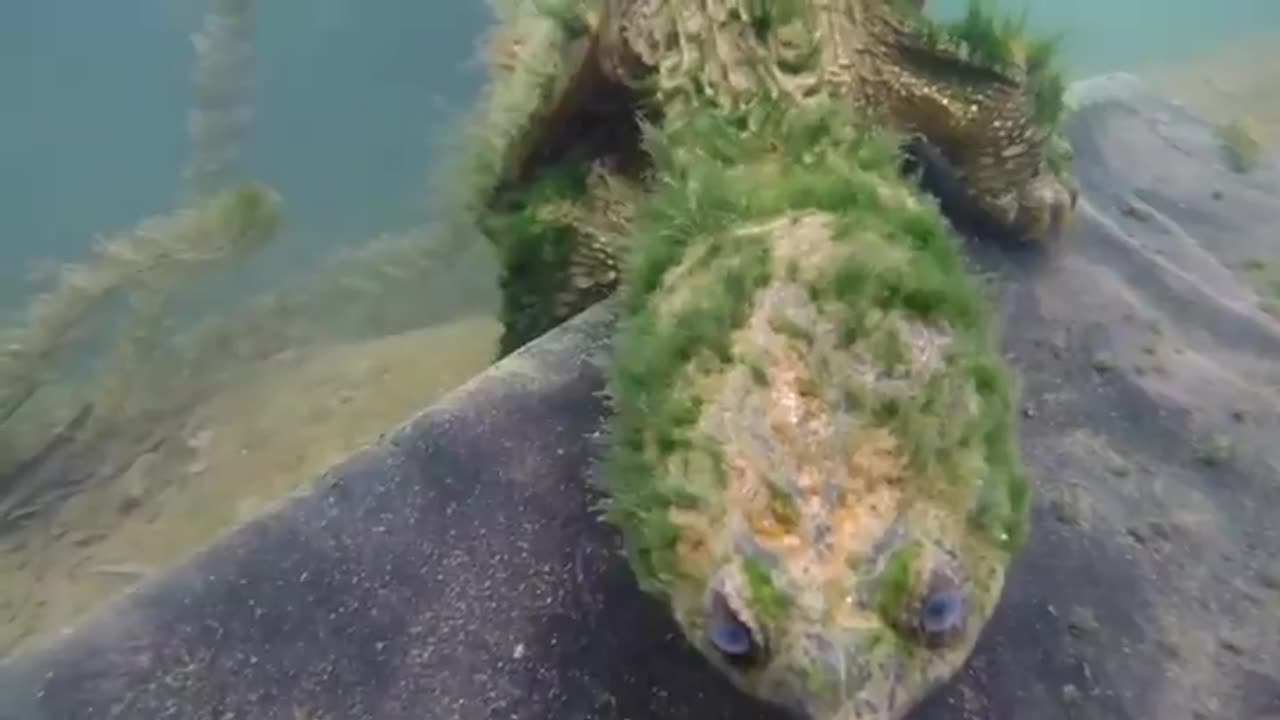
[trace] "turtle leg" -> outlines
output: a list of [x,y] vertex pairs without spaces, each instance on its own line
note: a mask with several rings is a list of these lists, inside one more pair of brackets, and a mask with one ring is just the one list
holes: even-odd
[[[1074,211],[1077,194],[1074,181],[1058,162],[1060,144],[1051,123],[1036,114],[1031,76],[1019,68],[996,68],[984,64],[947,38],[939,44],[921,14],[924,0],[851,0],[827,4],[801,0],[790,4],[789,22],[813,40],[813,55],[823,66],[806,72],[832,93],[846,96],[855,106],[896,129],[924,138],[947,162],[966,207],[1021,237],[1044,240],[1058,235]],[[668,0],[604,0],[599,18],[600,61],[606,75],[623,84],[642,88],[658,73],[677,96],[684,85],[680,76],[712,62],[714,53],[730,47],[733,62],[765,66],[776,59],[764,40],[753,40],[754,27],[732,27],[749,21],[724,9],[726,3],[706,0],[697,5],[709,16],[702,23],[689,21],[697,12]],[[780,73],[765,71],[755,74],[730,68],[722,57],[715,72],[702,72],[698,79],[728,93],[750,96],[753,91],[736,86],[742,77],[755,77],[759,93],[791,90],[768,86]],[[705,27],[717,27],[718,42],[706,39]]]
[[[1030,121],[1018,98],[1018,92],[996,86],[957,92],[951,86],[941,82],[928,89],[906,89],[895,110],[905,128],[916,132],[945,159],[945,171],[953,176],[951,183],[975,210],[1015,234],[1033,240],[1055,239],[1069,222],[1078,198],[1077,184],[1067,172],[1055,168],[1051,157],[1056,139]],[[959,108],[956,112],[940,112],[940,106]]]
[[486,233],[502,240],[501,313],[504,329],[498,352],[502,357],[612,294],[618,284],[624,233],[639,188],[618,170],[611,158],[600,158],[589,164],[584,177],[578,164],[555,167],[526,187],[504,211],[488,214]]
[[1051,124],[1035,114],[1030,83],[1022,72],[995,70],[947,47],[927,44],[912,23],[900,19],[877,24],[877,43],[885,59],[860,76],[856,92],[862,102],[887,114],[894,126],[922,137],[943,156],[953,177],[952,184],[961,191],[971,208],[1021,237],[1034,240],[1055,239],[1071,218],[1078,196],[1077,185],[1062,161],[1070,151]]
[[498,356],[508,354],[612,293],[617,284],[618,250],[613,244],[614,226],[620,217],[618,188],[629,187],[644,174],[647,164],[641,149],[639,116],[643,114],[644,94],[611,78],[603,69],[599,22],[589,21],[580,35],[560,49],[559,72],[546,95],[547,100],[525,119],[522,132],[513,133],[502,158],[503,175],[479,214],[478,222],[497,250],[500,266],[501,319],[504,329]]

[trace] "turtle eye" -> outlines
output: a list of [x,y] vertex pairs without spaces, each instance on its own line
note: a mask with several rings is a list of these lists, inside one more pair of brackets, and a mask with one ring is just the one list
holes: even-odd
[[926,645],[932,648],[937,648],[949,644],[962,634],[967,616],[966,597],[962,590],[955,588],[935,590],[926,596],[921,605],[919,621],[919,627]]
[[738,617],[725,597],[719,592],[713,592],[710,601],[706,626],[706,637],[711,646],[728,662],[737,666],[744,666],[752,664],[760,658],[760,645],[751,628]]

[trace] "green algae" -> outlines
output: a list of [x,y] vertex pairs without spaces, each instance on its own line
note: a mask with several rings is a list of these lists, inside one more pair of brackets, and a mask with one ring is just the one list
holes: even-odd
[[505,331],[498,351],[504,355],[514,350],[525,338],[538,334],[537,330],[554,324],[556,313],[555,302],[558,288],[563,287],[573,253],[581,240],[577,229],[564,224],[547,222],[540,214],[544,208],[558,201],[574,201],[586,192],[586,171],[576,164],[562,163],[541,175],[532,185],[510,199],[506,206],[477,217],[481,231],[493,239],[501,270],[498,280],[502,298],[500,317]]
[[791,606],[791,599],[775,584],[767,566],[756,558],[748,557],[743,560],[743,568],[750,594],[751,607],[762,622],[769,624],[777,624],[784,620]]
[[920,553],[920,546],[912,541],[896,550],[891,554],[880,577],[876,603],[877,610],[890,627],[899,625],[912,596],[915,565]]
[[1242,174],[1251,172],[1261,164],[1265,152],[1257,124],[1251,117],[1243,117],[1224,124],[1218,128],[1219,143],[1228,166],[1234,171]]
[[[609,516],[622,530],[631,561],[645,586],[661,589],[679,576],[673,552],[679,537],[669,518],[672,491],[665,479],[669,458],[696,441],[701,399],[681,379],[736,364],[729,339],[747,318],[755,294],[770,282],[770,248],[761,233],[733,232],[793,213],[825,212],[836,218],[835,241],[853,248],[825,277],[810,286],[824,313],[845,330],[841,337],[849,343],[868,341],[886,366],[901,360],[902,344],[873,319],[892,311],[947,332],[952,338],[947,379],[906,394],[874,397],[868,413],[903,439],[913,465],[928,477],[951,477],[958,483],[976,483],[977,504],[974,526],[1002,548],[1015,550],[1024,536],[1029,487],[1017,460],[1013,411],[1015,389],[996,351],[985,299],[933,204],[893,205],[882,198],[885,188],[911,192],[897,173],[896,138],[830,105],[786,109],[758,104],[739,113],[697,112],[649,134],[649,148],[655,163],[654,193],[639,207],[634,232],[641,239],[623,267],[623,316],[608,379],[613,402],[612,443],[606,462]],[[980,411],[971,421],[955,422],[941,410],[963,385],[978,395]],[[666,309],[673,289],[665,284],[678,267],[682,273],[679,290],[694,297],[673,311]],[[973,477],[973,455],[981,456],[982,477]],[[813,339],[801,330],[792,340],[805,345]]]
[[964,14],[956,20],[941,22],[917,16],[914,20],[930,45],[940,48],[954,47],[968,60],[996,72],[1013,76],[1023,75],[1026,80],[1026,90],[1033,117],[1042,126],[1056,128],[1064,113],[1065,78],[1060,67],[1060,52],[1063,36],[1059,34],[1043,37],[1033,37],[1028,33],[1026,7],[1018,16],[1008,16],[998,13],[990,0],[970,0]]

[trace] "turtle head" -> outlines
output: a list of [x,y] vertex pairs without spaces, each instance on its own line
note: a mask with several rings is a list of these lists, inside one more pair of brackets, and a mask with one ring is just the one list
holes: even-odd
[[729,557],[709,579],[700,598],[681,616],[689,636],[702,652],[748,692],[813,720],[898,719],[927,693],[956,672],[965,661],[993,606],[993,587],[999,587],[1001,572],[999,562],[956,557],[967,541],[939,535],[930,513],[907,513],[895,519],[886,532],[865,549],[864,563],[841,573],[828,573],[811,562],[794,562],[757,544],[751,551]]

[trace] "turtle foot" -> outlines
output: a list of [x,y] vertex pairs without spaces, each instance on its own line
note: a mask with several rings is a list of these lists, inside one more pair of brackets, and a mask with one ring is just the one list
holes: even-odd
[[1077,184],[1072,177],[1043,174],[1038,176],[1018,192],[1015,211],[1007,224],[1017,236],[1033,242],[1053,242],[1059,239],[1071,222],[1078,200],[1079,193]]

